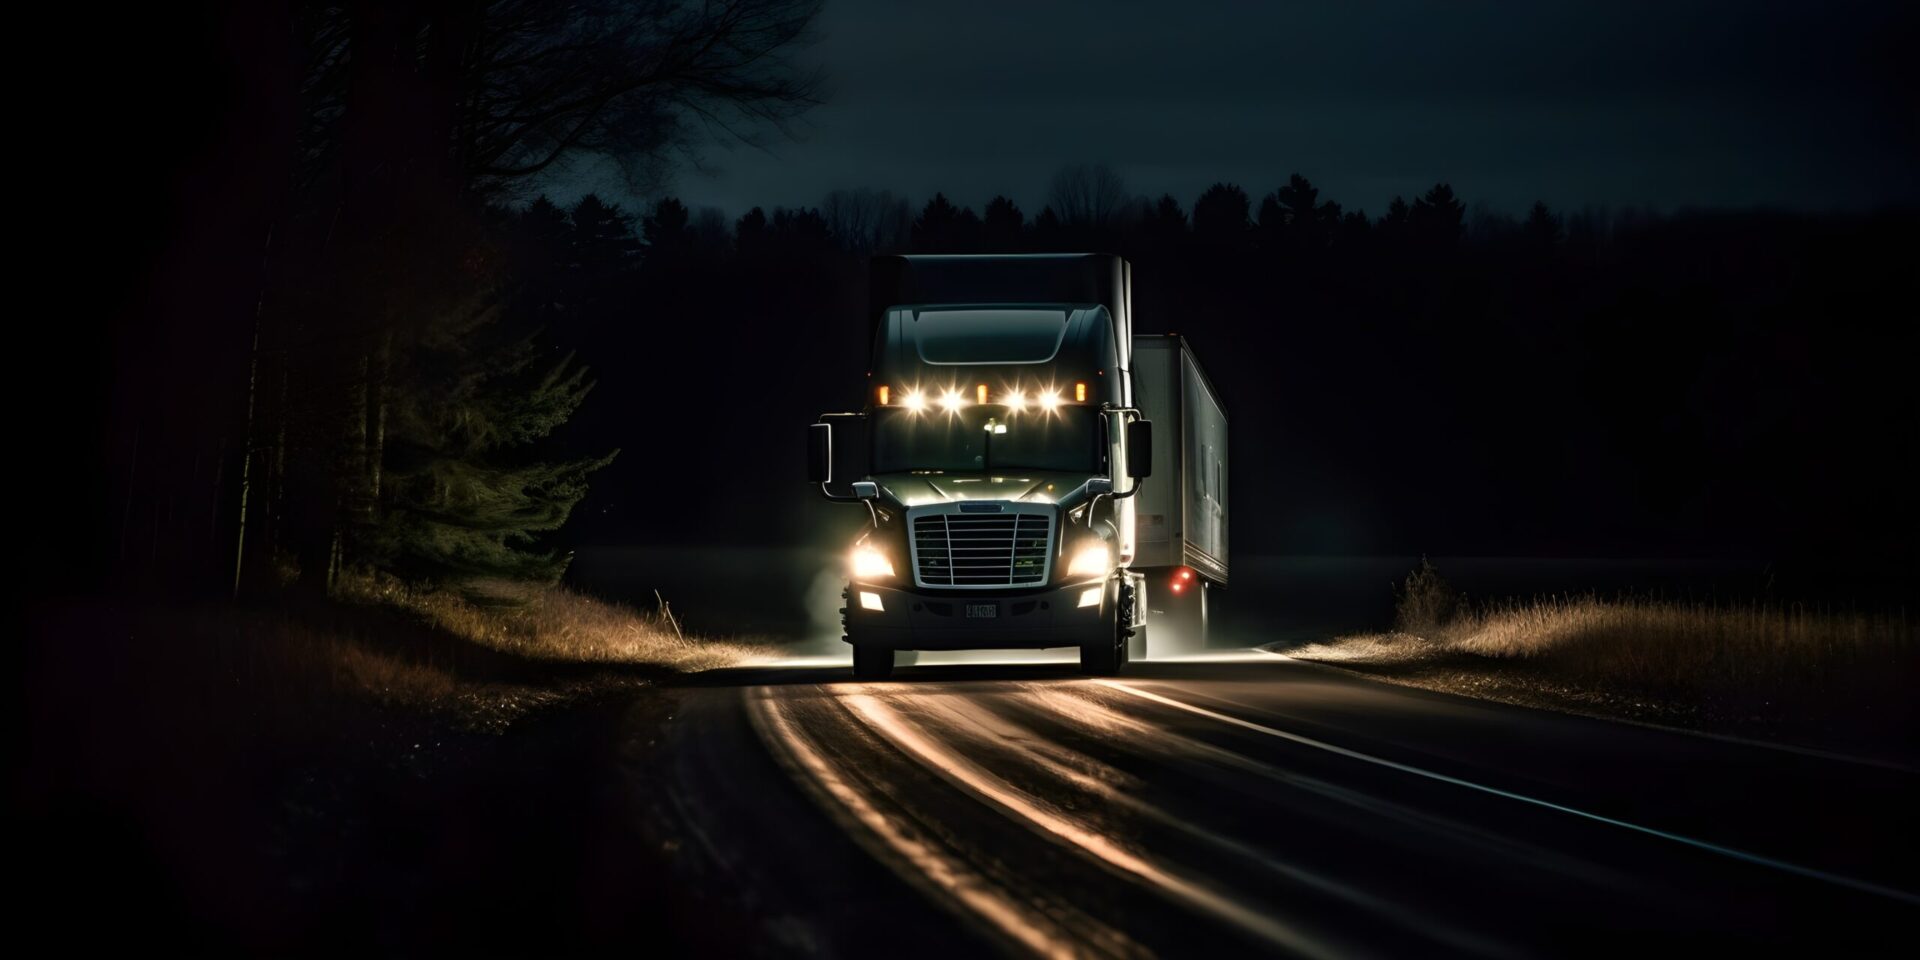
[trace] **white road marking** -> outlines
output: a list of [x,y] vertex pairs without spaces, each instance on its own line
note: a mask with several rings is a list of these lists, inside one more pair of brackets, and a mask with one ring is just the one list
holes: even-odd
[[1050,929],[1046,929],[992,885],[932,845],[912,835],[879,809],[826,760],[789,718],[767,687],[758,687],[748,693],[749,714],[765,742],[788,760],[803,782],[812,784],[834,803],[822,805],[842,811],[938,891],[983,918],[1015,942],[1044,957],[1074,957],[1071,940]]
[[1102,679],[1093,682],[1124,693],[1261,734],[1371,764],[1659,838],[1745,862],[1911,904],[1920,904],[1920,894],[1813,868],[1618,819],[1360,752],[1195,705],[1116,681]]
[[[1099,796],[1101,800],[1259,866],[1300,885],[1373,912],[1381,920],[1478,956],[1512,956],[1507,948],[1473,935],[1438,919],[1385,900],[1327,876],[1275,858],[1258,849],[1149,804],[1120,788],[1138,782],[1129,776],[1117,783],[1086,775],[1069,766],[1076,762],[1111,770],[1106,764],[1049,742],[1041,747],[1038,737],[1025,728],[984,711],[983,728],[993,735],[1035,745],[1033,763]],[[1172,751],[1231,758],[1233,765],[1285,783],[1295,779],[1258,761],[1192,740],[1175,732],[1125,716],[1107,706],[1061,690],[1058,686],[1032,684],[1019,686],[1019,694],[1043,710],[1104,733],[1121,742],[1135,744],[1144,739],[1157,740]],[[1118,731],[1125,731],[1125,736],[1112,736]]]
[[1113,868],[1139,878],[1166,895],[1285,948],[1308,956],[1330,958],[1337,954],[1294,929],[1247,906],[1172,873],[1144,857],[1125,848],[1075,818],[1054,809],[960,755],[930,740],[874,696],[858,692],[839,699],[874,729],[953,784],[1005,812],[1081,850]]
[[[1830,761],[1910,773],[1920,772],[1920,767],[1893,759],[1853,754],[1804,745],[1760,740],[1727,733],[1681,727],[1621,716],[1608,716],[1567,711],[1567,715],[1648,729],[1681,736],[1737,744],[1745,747],[1810,757]],[[1263,654],[1311,669],[1330,670],[1342,675],[1373,683],[1434,692],[1450,692],[1385,679],[1339,662],[1297,658],[1261,647],[1251,648]],[[1502,707],[1526,706],[1505,701],[1487,699],[1480,701]],[[1453,694],[1468,699],[1481,699],[1468,694]]]

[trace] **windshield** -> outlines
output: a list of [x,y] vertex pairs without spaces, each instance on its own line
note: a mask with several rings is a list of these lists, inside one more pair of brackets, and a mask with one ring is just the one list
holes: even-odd
[[919,470],[934,470],[956,472],[1016,468],[1092,474],[1100,471],[1099,411],[1086,407],[1064,407],[1052,414],[1027,413],[1010,416],[1004,406],[986,405],[968,407],[951,413],[939,410],[920,412],[897,408],[878,410],[872,436],[873,470],[875,474]]

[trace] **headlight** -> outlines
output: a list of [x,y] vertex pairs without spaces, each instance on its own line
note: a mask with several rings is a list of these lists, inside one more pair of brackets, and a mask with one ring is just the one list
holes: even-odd
[[871,579],[881,577],[893,577],[894,569],[888,557],[878,549],[868,544],[861,544],[854,548],[850,558],[850,568],[854,579]]
[[1069,564],[1067,572],[1068,577],[1093,576],[1103,576],[1109,572],[1111,567],[1111,556],[1108,546],[1104,542],[1087,545],[1081,548],[1074,554]]

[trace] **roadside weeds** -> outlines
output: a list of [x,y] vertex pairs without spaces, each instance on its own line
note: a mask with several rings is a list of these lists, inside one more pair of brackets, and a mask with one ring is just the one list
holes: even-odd
[[1839,612],[1770,604],[1722,605],[1665,602],[1630,596],[1606,599],[1591,595],[1476,605],[1456,595],[1428,563],[1401,585],[1394,631],[1343,637],[1286,651],[1288,655],[1411,686],[1610,719],[1624,719],[1824,748],[1909,759],[1914,747],[1905,741],[1917,718],[1911,694],[1920,678],[1920,648],[1912,622],[1903,615]]

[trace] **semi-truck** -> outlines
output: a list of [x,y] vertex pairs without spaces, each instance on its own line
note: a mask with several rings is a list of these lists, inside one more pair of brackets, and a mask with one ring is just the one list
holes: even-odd
[[1083,254],[882,256],[870,261],[868,381],[861,409],[820,415],[808,431],[808,479],[829,500],[864,506],[868,519],[848,550],[842,622],[856,677],[882,680],[907,651],[1076,648],[1083,672],[1111,675],[1147,652],[1149,637],[1176,635],[1204,646],[1209,592],[1227,583],[1227,418],[1191,347],[1177,335],[1134,333],[1130,265],[1117,255]]

